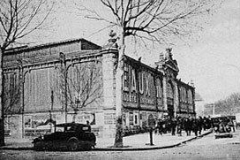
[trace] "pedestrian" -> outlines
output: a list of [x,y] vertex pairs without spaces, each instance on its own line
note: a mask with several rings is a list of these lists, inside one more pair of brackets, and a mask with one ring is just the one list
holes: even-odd
[[219,125],[219,131],[218,129],[219,133],[225,133],[226,132],[224,123],[220,118]]
[[207,122],[207,128],[205,129],[210,129],[212,126],[212,122],[210,116],[208,116],[207,119],[206,124]]
[[192,122],[190,118],[186,118],[184,126],[187,136],[191,136],[192,124]]
[[172,118],[171,123],[171,127],[172,135],[175,135],[176,129],[176,124],[177,126],[176,121],[176,119],[174,118]]
[[189,135],[189,119],[187,118],[185,118],[184,123],[184,128],[187,135],[188,137]]
[[155,134],[159,134],[159,120],[158,120],[155,126]]
[[204,132],[207,128],[207,119],[204,115],[203,122],[203,126]]
[[196,137],[197,135],[198,137],[198,120],[196,118],[192,120],[192,129]]
[[200,136],[203,128],[203,120],[201,116],[200,115],[198,119],[198,125],[197,123],[198,126],[198,130]]
[[178,117],[177,120],[177,134],[180,136],[182,136],[183,123],[183,119],[180,117]]
[[236,120],[233,120],[233,125],[234,133],[237,128],[237,124]]
[[228,121],[228,125],[233,132],[235,132],[235,130],[234,123],[232,119],[229,119]]
[[164,135],[166,132],[167,134],[166,124],[166,120],[165,120],[163,121],[162,122],[162,126]]
[[160,119],[158,122],[158,126],[159,134],[162,135],[163,133],[163,121]]

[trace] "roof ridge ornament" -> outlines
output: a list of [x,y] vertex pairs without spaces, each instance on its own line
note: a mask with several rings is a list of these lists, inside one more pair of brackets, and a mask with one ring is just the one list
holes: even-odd
[[172,57],[173,56],[172,53],[172,48],[166,48],[166,55],[165,56],[166,60],[173,60]]
[[107,49],[118,49],[118,47],[117,40],[120,38],[118,37],[117,36],[116,31],[115,33],[112,29],[109,34],[110,38],[108,39],[108,43],[102,48]]

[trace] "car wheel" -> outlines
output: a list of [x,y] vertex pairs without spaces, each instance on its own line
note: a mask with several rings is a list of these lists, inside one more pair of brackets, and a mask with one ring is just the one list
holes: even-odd
[[41,142],[38,142],[34,143],[34,148],[33,146],[34,150],[39,151],[43,151],[44,149],[43,143]]
[[84,150],[89,151],[92,149],[91,144],[87,143],[84,145]]
[[53,146],[52,142],[49,142],[45,144],[45,150],[49,151],[52,150],[53,150]]
[[89,136],[89,140],[94,143],[96,142],[96,137],[92,132]]
[[71,151],[77,151],[78,149],[78,140],[76,139],[71,139],[73,140],[69,140],[68,143],[68,149]]

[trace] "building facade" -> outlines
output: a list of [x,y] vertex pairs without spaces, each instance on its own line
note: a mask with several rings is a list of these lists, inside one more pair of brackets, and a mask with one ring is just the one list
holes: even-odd
[[[10,136],[17,137],[34,137],[49,132],[53,129],[53,123],[61,123],[70,122],[85,123],[89,121],[92,127],[93,132],[99,137],[113,137],[115,134],[116,121],[115,123],[116,109],[116,83],[115,72],[118,55],[117,45],[109,41],[108,45],[101,47],[84,39],[76,39],[62,42],[53,43],[31,47],[25,47],[9,49],[3,57],[4,79],[4,100],[5,130]],[[160,55],[159,61],[155,63],[156,67],[153,68],[139,61],[127,56],[123,56],[122,94],[122,116],[123,128],[131,129],[148,127],[148,122],[150,117],[156,120],[167,116],[171,117],[182,116],[186,117],[191,116],[195,116],[195,105],[194,103],[195,91],[194,87],[183,82],[177,78],[178,70],[177,61],[173,59],[171,49],[167,49],[166,55]]]

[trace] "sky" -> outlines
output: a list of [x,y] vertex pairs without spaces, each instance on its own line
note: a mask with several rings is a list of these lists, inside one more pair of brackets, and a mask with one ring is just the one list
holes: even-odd
[[180,75],[183,79],[187,81],[191,78],[195,84],[196,90],[202,97],[206,103],[211,103],[221,99],[223,99],[230,95],[231,93],[240,92],[240,0],[232,0],[230,1],[226,1],[216,15],[212,19],[211,23],[204,31],[201,35],[199,40],[191,45],[192,46],[179,47],[179,50],[175,50],[176,54],[175,58],[178,60],[180,69]]
[[[216,12],[209,20],[209,24],[205,26],[203,31],[193,35],[194,39],[190,43],[172,46],[173,58],[177,60],[180,71],[178,76],[182,81],[187,83],[193,80],[196,92],[200,94],[205,103],[213,103],[226,97],[233,93],[240,92],[240,0],[226,0]],[[104,27],[104,24],[94,21],[84,19],[82,15],[77,13],[74,7],[70,6],[66,7],[66,3],[59,4],[55,11],[48,29],[35,33],[31,38],[39,41],[37,43],[58,42],[56,41],[77,38],[84,38],[100,45],[106,44],[109,37],[108,34],[111,29],[101,32],[97,32]],[[145,64],[153,64],[158,58],[160,53],[165,51],[166,46],[160,46],[149,54],[138,54],[137,56],[133,54],[133,57],[142,56]]]

